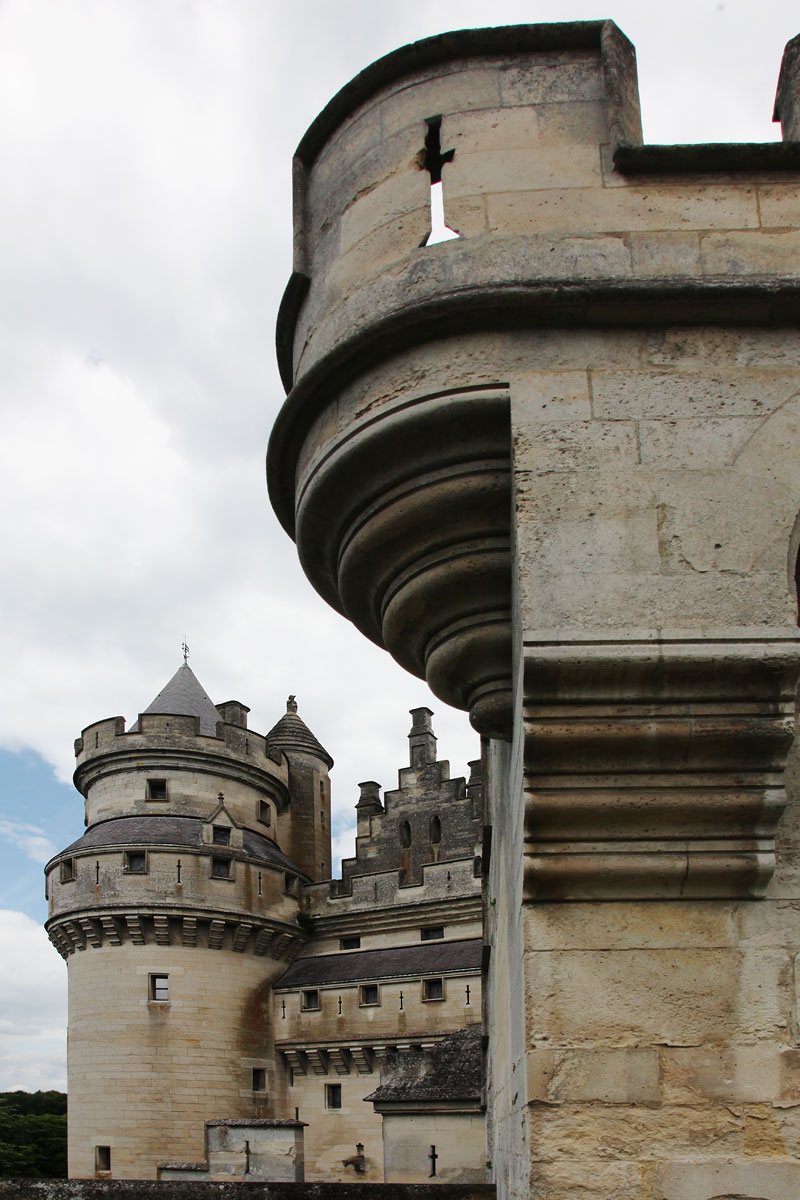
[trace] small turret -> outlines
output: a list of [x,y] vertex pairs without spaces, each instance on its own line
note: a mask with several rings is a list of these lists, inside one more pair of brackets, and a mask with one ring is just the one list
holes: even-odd
[[315,881],[331,877],[330,796],[329,770],[334,765],[331,757],[298,714],[296,697],[290,694],[286,703],[286,712],[266,736],[267,747],[272,752],[281,751],[288,763],[291,810],[290,840],[286,850],[305,874]]

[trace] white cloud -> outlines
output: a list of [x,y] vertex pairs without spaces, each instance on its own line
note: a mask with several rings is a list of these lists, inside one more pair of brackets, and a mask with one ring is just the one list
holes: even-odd
[[0,838],[10,843],[20,849],[32,860],[37,863],[44,864],[56,853],[56,847],[47,837],[40,827],[16,821],[0,818]]
[[66,966],[50,944],[43,929],[23,913],[0,908],[0,961],[3,965],[0,983],[0,1090],[66,1088]]

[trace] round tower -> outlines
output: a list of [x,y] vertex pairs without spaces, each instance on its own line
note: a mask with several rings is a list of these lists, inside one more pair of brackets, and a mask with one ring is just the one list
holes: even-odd
[[85,798],[87,831],[46,865],[49,937],[67,962],[69,981],[70,1176],[74,1177],[155,1178],[160,1161],[199,1161],[204,1157],[204,1121],[215,1118],[269,1118],[278,1108],[269,997],[272,981],[284,971],[305,940],[296,918],[306,873],[291,855],[295,820],[289,761],[280,748],[247,728],[247,707],[233,700],[215,707],[186,662],[127,732],[121,716],[89,725],[76,742],[75,785]]
[[314,881],[331,878],[330,795],[329,771],[334,761],[298,714],[295,696],[288,696],[286,713],[266,736],[268,748],[286,755],[288,767],[293,819],[285,849],[303,872]]

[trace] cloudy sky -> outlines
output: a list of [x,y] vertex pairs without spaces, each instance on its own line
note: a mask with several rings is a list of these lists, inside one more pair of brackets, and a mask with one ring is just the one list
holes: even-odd
[[800,29],[792,0],[673,0],[669,6],[621,0],[604,12],[593,2],[408,0],[0,0],[0,281],[2,563],[0,745],[0,1089],[64,1086],[65,969],[43,934],[42,863],[82,831],[82,803],[70,784],[73,739],[93,720],[121,713],[131,722],[178,667],[183,637],[191,647],[191,665],[214,699],[238,698],[251,707],[251,725],[263,733],[279,718],[289,691],[298,694],[301,715],[334,756],[335,827],[339,849],[350,845],[357,780],[373,778],[390,787],[405,757],[409,707],[428,703],[435,711],[441,754],[459,775],[479,749],[464,717],[444,706],[323,604],[307,584],[267,502],[263,466],[268,430],[283,398],[272,351],[276,310],[291,267],[290,168],[293,149],[311,120],[337,89],[372,60],[406,42],[462,26],[612,16],[637,46],[645,136],[651,142],[773,139],[772,105],[783,44]]

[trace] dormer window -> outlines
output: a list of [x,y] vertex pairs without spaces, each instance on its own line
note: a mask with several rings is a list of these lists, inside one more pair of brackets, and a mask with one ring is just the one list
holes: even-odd
[[224,846],[229,846],[231,842],[231,828],[224,826],[214,825],[212,834],[213,844]]
[[152,801],[167,801],[167,783],[166,779],[148,779],[146,787],[146,799]]

